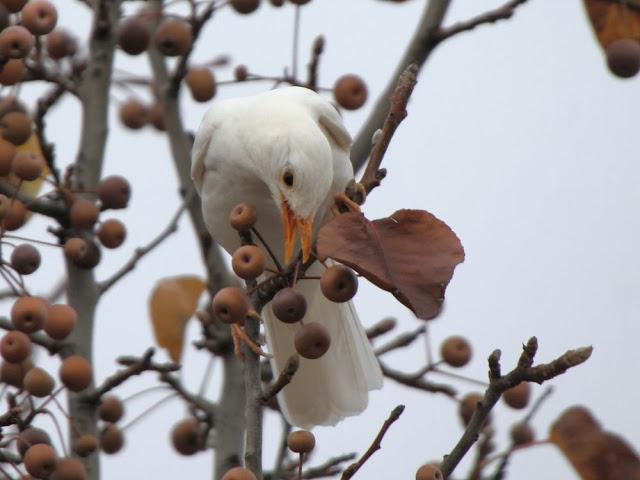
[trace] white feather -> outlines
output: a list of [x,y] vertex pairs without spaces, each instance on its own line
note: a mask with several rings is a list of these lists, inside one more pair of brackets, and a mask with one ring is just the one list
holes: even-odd
[[[341,193],[353,175],[349,155],[350,137],[334,107],[313,91],[298,87],[289,87],[264,93],[259,95],[216,103],[205,115],[195,139],[192,156],[192,178],[202,197],[204,218],[213,237],[231,254],[239,245],[238,235],[228,225],[228,213],[238,202],[248,202],[256,208],[258,221],[256,227],[279,258],[283,255],[282,222],[278,206],[274,199],[280,169],[284,163],[295,166],[299,175],[300,187],[288,197],[294,210],[311,209],[314,216],[314,232],[329,219],[329,208],[336,194]],[[305,322],[320,322],[328,329],[332,340],[328,352],[318,360],[301,360],[300,368],[278,397],[283,413],[292,424],[306,429],[316,425],[333,425],[348,416],[359,414],[367,407],[369,390],[382,388],[382,377],[378,364],[351,302],[337,304],[329,301],[321,294],[318,281],[302,280],[295,286],[306,298],[308,306]],[[275,318],[268,304],[262,312],[269,349],[274,355],[272,366],[276,375],[295,351],[293,338],[299,326],[284,324]],[[320,275],[324,267],[316,263],[310,268],[309,275]]]

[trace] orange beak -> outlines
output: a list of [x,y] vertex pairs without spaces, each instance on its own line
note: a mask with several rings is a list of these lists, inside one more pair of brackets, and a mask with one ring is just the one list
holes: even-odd
[[297,217],[291,209],[287,201],[282,196],[281,201],[281,213],[284,231],[284,263],[287,264],[291,259],[296,241],[296,231],[300,236],[300,242],[302,250],[302,257],[304,263],[309,259],[311,248],[311,244],[313,220],[312,217],[304,218]]

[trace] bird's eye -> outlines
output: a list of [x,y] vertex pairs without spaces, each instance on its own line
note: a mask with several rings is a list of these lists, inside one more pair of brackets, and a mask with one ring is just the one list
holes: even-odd
[[289,187],[292,187],[294,183],[294,176],[293,174],[289,169],[285,170],[282,176],[282,180],[285,185]]

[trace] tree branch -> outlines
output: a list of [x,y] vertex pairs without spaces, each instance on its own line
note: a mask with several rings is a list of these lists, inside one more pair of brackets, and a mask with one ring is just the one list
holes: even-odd
[[262,399],[263,404],[266,404],[280,392],[284,388],[290,383],[294,375],[297,371],[299,367],[299,359],[298,355],[291,355],[288,359],[283,369],[274,383],[271,385],[263,392]]
[[423,325],[411,332],[406,332],[399,335],[394,339],[379,347],[374,350],[375,355],[378,356],[384,355],[384,354],[399,348],[403,348],[410,345],[426,331],[426,326]]
[[515,369],[505,376],[499,375],[499,367],[500,351],[496,350],[489,356],[490,384],[485,393],[483,399],[479,403],[462,436],[449,455],[445,456],[440,468],[444,478],[448,478],[464,456],[477,440],[487,418],[504,391],[515,386],[524,381],[542,383],[564,373],[569,369],[585,362],[590,356],[592,352],[592,347],[585,347],[574,350],[570,350],[550,363],[532,366],[533,359],[537,350],[537,339],[533,336],[527,344],[523,346],[523,352]]
[[382,426],[379,432],[369,448],[358,461],[348,466],[343,473],[340,480],[347,480],[354,476],[355,474],[362,466],[376,451],[380,449],[382,440],[387,431],[394,422],[396,422],[405,409],[404,405],[399,405],[394,408],[389,416]]
[[527,2],[529,0],[512,0],[497,8],[465,21],[459,22],[449,27],[440,29],[436,36],[436,41],[439,43],[460,33],[471,31],[480,25],[487,24],[509,19],[513,16],[517,7]]
[[409,375],[390,368],[380,361],[379,362],[382,372],[384,376],[406,386],[407,386],[432,393],[441,393],[453,398],[456,396],[457,392],[454,388],[448,385],[432,383],[420,377],[416,377],[415,375]]

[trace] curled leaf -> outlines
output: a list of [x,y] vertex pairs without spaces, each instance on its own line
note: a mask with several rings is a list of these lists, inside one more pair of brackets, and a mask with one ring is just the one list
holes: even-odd
[[622,438],[612,433],[604,431],[587,408],[579,406],[568,408],[552,425],[549,440],[561,450],[583,480],[640,480],[640,458]]
[[392,293],[399,301],[412,310],[417,317],[427,320],[436,317],[444,299],[445,290],[452,276],[456,265],[464,261],[464,250],[457,236],[446,224],[428,212],[420,210],[400,210],[386,218],[370,221],[361,214],[353,212],[339,215],[322,227],[318,235],[317,250],[320,261],[329,257],[350,267],[379,287]]
[[163,279],[157,282],[150,296],[149,304],[151,320],[157,344],[167,350],[171,359],[176,362],[180,361],[183,347],[184,335],[187,322],[194,314],[197,308],[198,301],[206,286],[205,282],[200,278],[195,276],[177,276]]

